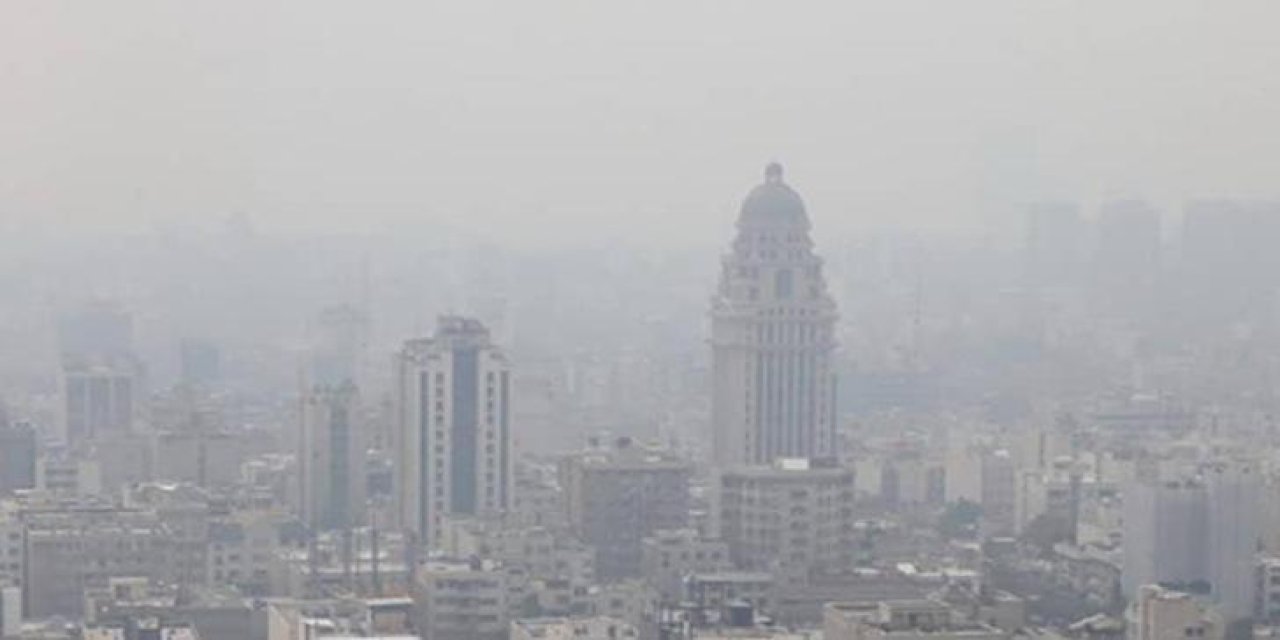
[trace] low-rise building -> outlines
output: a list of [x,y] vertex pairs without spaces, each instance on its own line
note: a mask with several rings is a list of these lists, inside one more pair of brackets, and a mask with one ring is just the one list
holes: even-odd
[[780,582],[803,583],[812,573],[842,573],[852,566],[855,543],[854,520],[854,474],[852,470],[831,466],[817,466],[806,460],[780,460],[773,467],[736,469],[721,473],[718,484],[718,531],[729,547],[734,565],[746,570],[771,572]]
[[593,586],[568,579],[530,579],[528,586],[527,600],[524,608],[526,613],[533,611],[540,617],[562,617],[587,615],[592,609]]
[[1206,603],[1189,594],[1151,585],[1144,585],[1139,588],[1135,598],[1126,612],[1127,637],[1131,640],[1165,640],[1171,638],[1187,638],[1197,640],[1222,640],[1225,635],[1225,626],[1222,616]]
[[690,463],[666,451],[643,447],[623,437],[613,449],[595,449],[565,458],[560,465],[560,484],[564,488],[567,513],[573,533],[597,550],[596,571],[601,579],[616,579],[637,576],[641,569],[642,539],[658,530],[683,528],[687,525],[689,514],[689,485],[693,469]]
[[271,566],[279,545],[278,527],[280,514],[269,512],[243,512],[213,521],[208,526],[205,577],[205,584],[216,586],[225,585],[235,586],[244,595],[262,596],[270,594],[271,585]]
[[153,513],[109,508],[86,508],[27,513],[22,516],[26,524],[27,564],[24,599],[29,617],[39,618],[57,615],[80,617],[85,613],[85,589],[105,586],[109,578],[122,576],[161,579],[170,576],[169,546],[174,536]]
[[660,604],[657,592],[642,580],[629,580],[596,586],[590,592],[590,611],[592,615],[608,617],[621,620],[637,628],[642,637],[651,637],[658,619]]
[[771,599],[774,583],[771,574],[760,572],[727,571],[723,572],[690,575],[686,578],[684,599],[690,602],[698,609],[704,611],[719,611],[732,601],[744,601],[750,603],[757,611],[768,611],[772,605]]
[[639,637],[639,630],[625,622],[614,618],[599,616],[596,617],[522,619],[511,622],[510,640],[631,640]]
[[446,518],[442,541],[443,550],[446,555],[459,558],[480,557],[498,560],[509,566],[522,566],[532,579],[569,579],[579,583],[589,584],[595,581],[595,551],[580,541],[546,527],[514,525],[497,518],[469,518]]
[[647,581],[656,589],[664,600],[669,602],[684,598],[685,578],[693,574],[709,574],[733,570],[727,543],[719,538],[704,538],[692,529],[658,531],[643,540],[642,547],[642,573]]
[[96,495],[102,493],[103,485],[101,467],[97,461],[83,458],[64,450],[46,452],[37,460],[36,471],[36,485],[39,490],[53,493],[73,495]]
[[202,640],[201,636],[195,628],[187,624],[179,623],[164,623],[155,619],[140,619],[127,621],[84,625],[80,632],[80,640]]
[[267,606],[267,640],[317,640],[322,638],[333,640],[361,638],[391,640],[418,640],[419,636],[413,630],[413,601],[408,598],[381,598],[374,599],[280,600],[272,600]]
[[825,605],[823,620],[824,640],[1008,640],[1009,634],[995,627],[979,622],[969,621],[959,616],[943,602],[928,599],[873,602],[832,602]]
[[513,614],[523,600],[525,585],[524,576],[509,569],[498,562],[486,560],[431,559],[419,567],[414,591],[416,627],[424,640],[454,640],[460,638],[483,640],[499,640],[506,637]]
[[564,493],[556,482],[554,474],[540,473],[541,470],[526,469],[517,471],[512,508],[508,518],[515,524],[546,527],[555,530],[563,530],[568,528],[564,498]]
[[11,503],[0,502],[0,588],[7,587],[21,587],[23,583],[25,560],[25,529],[16,511],[15,505]]
[[376,562],[365,530],[358,530],[348,544],[339,536],[324,535],[308,548],[300,549],[290,548],[277,551],[272,561],[270,572],[270,594],[297,598],[326,596],[336,594],[376,595],[383,594],[402,594],[410,591],[411,570],[404,560],[402,540],[379,531],[379,544]]

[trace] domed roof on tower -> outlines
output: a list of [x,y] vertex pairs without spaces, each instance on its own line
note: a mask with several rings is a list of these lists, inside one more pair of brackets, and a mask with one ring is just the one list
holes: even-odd
[[797,225],[808,229],[809,223],[804,204],[799,194],[783,181],[783,166],[777,162],[771,162],[765,168],[765,182],[754,188],[743,203],[739,219],[739,225]]

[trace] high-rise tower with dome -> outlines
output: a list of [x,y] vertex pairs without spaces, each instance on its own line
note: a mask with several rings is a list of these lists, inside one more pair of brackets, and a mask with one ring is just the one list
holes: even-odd
[[774,162],[766,168],[764,183],[754,188],[743,203],[731,252],[724,257],[719,285],[712,302],[713,398],[713,460],[720,468],[770,464],[780,457],[824,458],[835,454],[836,384],[832,361],[835,348],[834,326],[837,318],[836,305],[828,293],[822,270],[822,260],[813,252],[808,215],[801,197],[783,181],[782,166]]

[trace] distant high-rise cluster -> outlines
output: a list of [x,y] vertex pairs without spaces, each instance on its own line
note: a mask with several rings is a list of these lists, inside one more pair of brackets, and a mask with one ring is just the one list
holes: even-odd
[[142,389],[142,366],[133,349],[133,319],[128,313],[106,303],[95,303],[64,316],[59,329],[62,368],[63,412],[63,435],[68,444],[128,432],[135,428],[144,395]]

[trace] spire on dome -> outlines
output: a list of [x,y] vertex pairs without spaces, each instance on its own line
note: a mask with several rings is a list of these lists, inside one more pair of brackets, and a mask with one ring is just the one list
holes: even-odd
[[783,166],[777,161],[768,163],[765,170],[765,178],[767,183],[778,183],[782,182],[783,172]]

